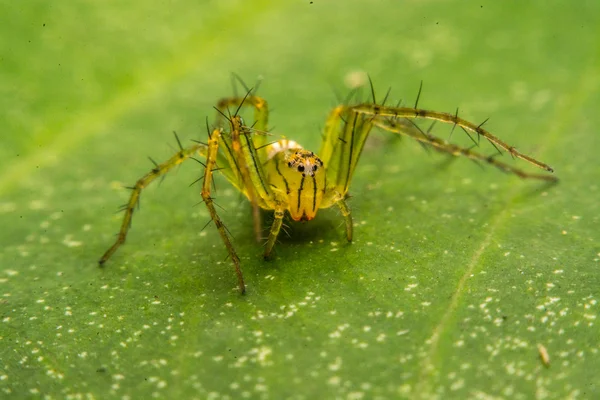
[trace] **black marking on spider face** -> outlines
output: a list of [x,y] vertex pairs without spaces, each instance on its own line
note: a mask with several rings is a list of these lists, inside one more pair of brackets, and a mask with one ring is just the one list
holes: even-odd
[[304,176],[313,176],[319,168],[323,166],[323,161],[312,152],[304,150],[300,150],[295,152],[288,157],[288,162],[287,164],[289,168],[293,168]]

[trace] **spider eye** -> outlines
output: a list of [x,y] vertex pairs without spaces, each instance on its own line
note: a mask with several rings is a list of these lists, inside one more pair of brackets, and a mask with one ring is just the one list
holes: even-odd
[[292,167],[292,162],[290,162],[292,161],[288,162],[288,167]]
[[314,171],[317,171],[318,167],[317,165],[314,165],[312,169],[314,173]]
[[304,172],[305,168],[303,165],[299,165],[297,168],[298,171],[300,172]]

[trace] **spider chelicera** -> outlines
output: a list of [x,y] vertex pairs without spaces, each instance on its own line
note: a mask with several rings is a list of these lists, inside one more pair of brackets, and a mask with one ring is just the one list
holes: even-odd
[[[102,266],[125,241],[141,191],[157,178],[161,177],[186,160],[196,157],[204,157],[204,162],[198,160],[204,167],[201,196],[228,251],[236,273],[240,292],[245,293],[245,285],[238,256],[231,242],[229,234],[218,214],[211,193],[211,184],[215,170],[222,173],[232,185],[247,197],[252,206],[256,238],[261,239],[260,209],[273,210],[274,218],[265,244],[264,257],[270,255],[280,231],[286,211],[294,221],[309,221],[315,217],[319,209],[337,206],[345,221],[347,241],[351,241],[353,236],[352,216],[346,200],[352,177],[367,138],[374,127],[413,139],[435,150],[493,165],[503,171],[525,178],[555,181],[555,176],[545,173],[529,173],[498,160],[495,156],[488,156],[469,148],[456,145],[431,134],[431,128],[424,132],[415,121],[424,120],[437,121],[461,128],[477,146],[481,137],[491,143],[500,155],[504,151],[548,172],[554,172],[551,167],[518,151],[484,129],[482,124],[475,124],[459,117],[458,110],[454,114],[417,108],[420,92],[414,107],[386,106],[385,100],[378,104],[371,83],[372,101],[334,107],[325,121],[324,133],[319,155],[304,149],[294,141],[286,139],[268,141],[268,107],[266,101],[249,90],[244,98],[236,96],[220,100],[216,107],[218,114],[216,127],[208,130],[208,143],[197,142],[185,149],[176,137],[180,150],[165,162],[158,164],[132,186],[130,199],[123,207],[125,214],[116,242],[106,251],[99,262]],[[251,126],[246,125],[239,114],[243,107],[253,107],[255,123]],[[233,114],[229,113],[230,108],[237,108]],[[477,135],[476,141],[471,134]]]

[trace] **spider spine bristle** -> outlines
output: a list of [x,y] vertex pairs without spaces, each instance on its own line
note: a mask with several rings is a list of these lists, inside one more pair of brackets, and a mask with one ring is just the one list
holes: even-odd
[[215,200],[211,198],[214,205],[221,209],[222,210],[226,212],[226,209],[214,201]]
[[248,97],[251,93],[252,92],[252,88],[250,89],[249,89],[239,105],[235,112],[233,116],[237,116],[241,108]]
[[337,138],[345,144],[347,143],[347,141],[341,137],[339,137]]
[[190,159],[191,159],[202,165],[202,166],[206,168],[206,164],[204,163],[200,160],[194,157],[190,157]]
[[256,77],[258,78],[257,79],[253,89],[253,95],[256,96],[259,89],[260,88],[264,78],[260,75]]
[[460,126],[461,128],[464,132],[471,140],[477,147],[478,145],[478,144],[468,132],[463,126]]
[[412,119],[406,118],[405,119],[405,120],[413,125],[426,139],[430,139],[430,136],[425,133]]
[[221,225],[225,230],[229,236],[229,237],[233,238],[233,234],[232,236],[231,232],[227,226],[221,221]]
[[[499,155],[503,155],[504,153],[503,154],[499,148],[498,148],[494,142],[490,141],[490,142],[494,148],[495,148]],[[515,158],[512,152],[510,152],[511,155],[514,160]]]
[[277,143],[277,141],[274,141],[260,146],[255,148],[257,149],[255,150],[258,150],[271,145],[275,143]]
[[[218,108],[215,106],[212,107],[220,114],[230,123],[232,122],[230,117],[229,117],[225,114]],[[211,134],[210,135],[210,130],[209,133],[209,138]]]
[[457,106],[456,111],[454,117],[454,123],[449,136],[448,140],[450,141],[452,137],[454,131],[457,125],[458,121],[458,113],[459,109]]
[[[189,184],[189,188],[190,187],[199,182],[203,180],[204,179],[204,175],[201,176],[197,179],[193,181],[193,182]],[[200,204],[199,202],[198,204]]]
[[173,133],[174,135],[178,145],[181,152],[183,152],[184,149],[176,132],[177,131],[173,131]]
[[478,135],[478,144],[480,141],[481,135],[480,130],[483,125],[489,120],[489,117],[483,121],[483,122],[478,125],[476,131]]
[[234,97],[238,97],[237,93],[237,89],[236,80],[240,85],[241,83],[242,88],[247,92],[250,90],[246,84],[243,80],[237,73],[233,72],[231,74],[231,82],[234,93]]
[[198,140],[191,139],[192,142],[203,145],[208,147],[208,144]]
[[[209,139],[212,139],[212,132],[209,126],[208,116],[206,116],[205,119],[206,128]],[[200,141],[199,143],[201,143]]]
[[152,162],[156,169],[159,169],[159,164],[149,156],[148,155],[148,159]]
[[491,161],[496,157],[499,155],[503,155],[498,153],[494,153],[490,155],[486,158],[486,160]]
[[431,132],[433,128],[437,122],[435,119],[431,124],[427,130],[427,134],[430,136],[431,136]]
[[414,109],[417,109],[421,94],[423,85],[423,80],[421,80],[419,89],[415,103]]
[[385,106],[386,101],[387,101],[392,89],[393,88],[389,87],[383,100],[381,104],[381,106]]
[[[213,222],[212,216],[211,218],[209,218],[208,222],[204,225],[200,232],[204,231],[210,224],[212,222]],[[200,204],[203,202],[199,203]]]
[[367,74],[368,79],[371,93],[372,98],[374,106],[375,105],[377,105],[376,97],[375,92],[374,86],[371,78],[369,74]]
[[481,128],[490,118],[489,117],[487,118],[481,123],[477,126],[477,129]]
[[213,192],[217,193],[215,192],[217,192],[216,186],[215,179],[211,179],[212,188]]

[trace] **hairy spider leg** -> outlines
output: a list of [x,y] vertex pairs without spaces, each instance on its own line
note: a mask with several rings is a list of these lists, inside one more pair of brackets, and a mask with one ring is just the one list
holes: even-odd
[[[240,189],[250,201],[254,195],[257,206],[269,210],[274,210],[274,218],[265,247],[264,257],[268,258],[280,232],[285,212],[285,202],[277,198],[270,185],[261,160],[252,140],[252,134],[243,123],[239,115],[229,119],[231,132],[227,132],[220,129],[213,131],[209,144],[209,153],[207,160],[206,168],[218,158],[218,150],[222,149],[225,156],[230,161],[229,165],[234,169],[234,175],[238,182],[242,182]],[[205,175],[203,187],[203,197],[207,206],[211,204],[209,210],[214,221],[234,263],[240,284],[240,290],[244,293],[243,282],[239,265],[239,260],[214,207],[210,198],[210,186],[206,181],[213,178]]]
[[282,226],[285,209],[280,205],[278,205],[274,213],[274,220],[271,226],[267,240],[265,245],[265,249],[263,255],[265,259],[269,258],[278,236]]
[[[260,156],[261,159],[266,159],[266,151],[265,147],[269,113],[267,101],[260,97],[251,95],[253,89],[249,89],[245,97],[231,97],[221,99],[217,104],[217,126],[223,125],[223,119],[227,119],[229,124],[232,125],[232,119],[239,116],[237,115],[242,107],[254,107],[254,113],[255,123],[253,127],[246,129],[254,132],[250,135],[253,147]],[[262,240],[262,225],[258,195],[253,192],[252,182],[244,167],[237,167],[240,172],[239,178],[245,188],[252,206],[253,212],[254,230],[257,241]],[[230,111],[228,107],[235,107],[235,112],[232,116],[228,116]],[[239,154],[239,147],[231,149],[235,154]],[[236,163],[235,159],[231,159],[229,164]]]
[[251,193],[256,193],[256,203],[262,208],[275,210],[275,219],[271,228],[265,251],[265,257],[269,256],[280,230],[285,209],[284,202],[277,201],[269,186],[255,147],[251,139],[252,133],[243,125],[240,117],[235,117],[230,120],[231,124],[231,132],[226,132],[219,128],[213,130],[209,137],[208,145],[198,143],[186,149],[182,149],[164,163],[156,164],[155,168],[138,180],[132,188],[132,192],[128,202],[124,207],[125,213],[121,227],[116,241],[105,253],[98,262],[102,266],[124,242],[131,225],[134,210],[139,201],[142,190],[159,177],[163,177],[174,168],[186,160],[198,155],[206,158],[201,195],[226,247],[234,265],[240,291],[245,293],[245,287],[239,259],[229,238],[226,228],[215,209],[214,200],[211,196],[211,187],[214,171],[218,170],[223,173],[228,180],[250,199]]
[[326,120],[323,139],[320,152],[323,162],[326,167],[326,193],[321,208],[329,207],[334,204],[338,206],[345,220],[347,241],[351,241],[353,236],[353,223],[350,209],[345,200],[354,170],[357,164],[368,134],[372,127],[371,119],[357,113],[350,113],[348,107],[338,106],[332,110]]
[[[219,136],[219,143],[230,165],[234,170],[234,175],[241,184],[239,188],[251,202],[264,209],[274,210],[274,218],[265,247],[264,257],[268,259],[281,228],[285,209],[285,202],[275,194],[263,166],[263,161],[255,146],[253,139],[254,133],[247,128],[239,116],[235,116],[229,119],[231,133],[221,132]],[[266,151],[268,146],[264,146]]]
[[448,153],[454,156],[463,156],[477,162],[481,161],[490,164],[504,172],[511,173],[523,178],[537,179],[551,181],[556,181],[556,177],[548,174],[529,173],[500,161],[494,157],[497,153],[490,156],[486,156],[470,149],[449,143],[442,139],[422,131],[417,133],[413,130],[406,129],[406,125],[400,125],[395,122],[395,119],[381,119],[377,118],[373,122],[374,125],[387,131],[410,137],[420,142],[431,146],[437,150],[443,152]]
[[208,150],[206,156],[206,164],[201,194],[210,214],[211,218],[214,222],[232,260],[238,280],[238,284],[241,294],[245,293],[245,286],[242,273],[240,266],[240,261],[230,240],[228,233],[215,208],[213,200],[211,196],[211,185],[213,174],[213,170],[216,166],[217,157],[219,148],[219,141],[222,136],[222,129],[215,129],[210,136],[208,143]]
[[326,120],[320,155],[327,169],[327,188],[321,208],[325,208],[335,204],[339,207],[345,219],[348,240],[352,240],[352,221],[350,209],[345,201],[353,173],[358,162],[366,140],[374,125],[388,131],[404,135],[431,146],[438,150],[457,156],[464,156],[473,160],[486,162],[506,172],[515,174],[520,177],[550,181],[556,181],[557,177],[547,174],[529,173],[499,161],[492,157],[487,157],[469,149],[448,143],[420,129],[412,120],[418,118],[427,119],[460,126],[464,130],[473,132],[489,141],[497,149],[502,148],[514,157],[519,158],[549,172],[554,172],[551,167],[531,157],[521,153],[481,127],[484,124],[476,125],[453,114],[406,107],[390,107],[372,103],[353,106],[337,106],[330,112]]
[[164,163],[158,164],[149,172],[139,179],[131,189],[132,190],[129,201],[124,206],[125,214],[116,241],[104,254],[99,261],[100,267],[104,264],[126,240],[126,237],[131,225],[134,210],[139,201],[142,190],[157,178],[163,176],[186,160],[196,155],[205,156],[207,152],[207,146],[203,144],[196,144],[188,148],[182,149]]
[[[509,145],[490,133],[482,127],[483,124],[477,125],[461,118],[454,114],[407,107],[393,107],[381,106],[370,104],[362,104],[351,108],[352,112],[365,115],[380,121],[386,119],[405,118],[412,119],[419,118],[439,121],[443,123],[457,125],[467,131],[475,132],[479,137],[483,137],[489,141],[494,147],[503,149],[512,156],[523,160],[537,167],[552,173],[553,169],[550,166],[531,157],[519,152],[515,147]],[[550,175],[522,173],[517,175],[527,178],[556,181],[556,177]],[[385,129],[386,123],[378,123]],[[513,168],[507,171],[516,173]],[[496,165],[492,161],[490,164]]]

